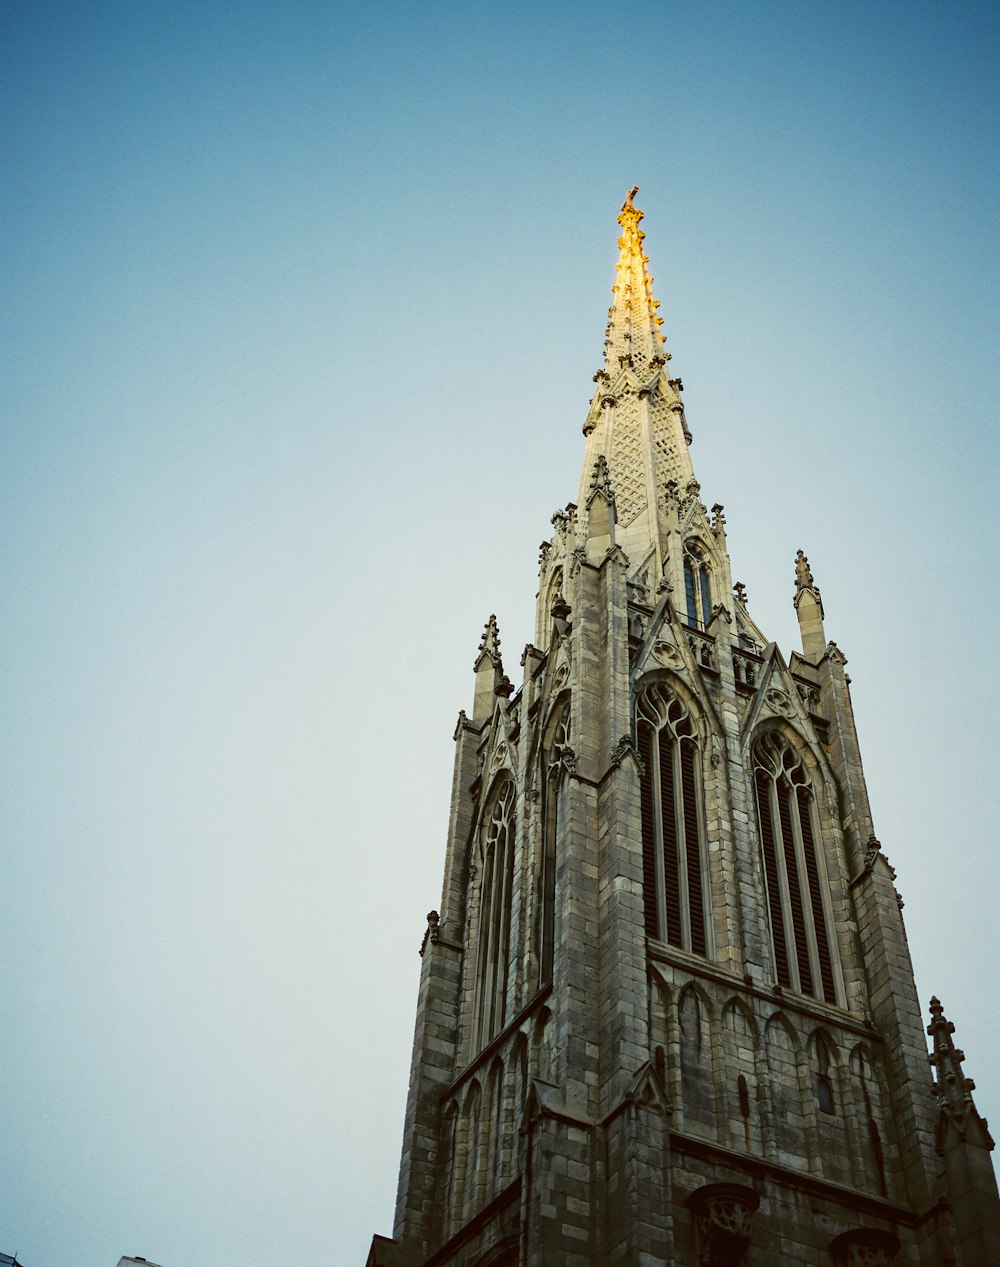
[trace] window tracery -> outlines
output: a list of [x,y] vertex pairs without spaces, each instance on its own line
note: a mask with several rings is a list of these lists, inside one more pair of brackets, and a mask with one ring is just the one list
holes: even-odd
[[555,875],[556,841],[562,774],[568,763],[572,764],[572,750],[570,746],[570,712],[568,700],[559,708],[553,721],[542,754],[542,835],[536,895],[535,946],[539,985],[544,985],[551,979],[554,938]]
[[812,1042],[813,1052],[816,1104],[820,1112],[832,1116],[837,1113],[832,1080],[830,1074],[830,1052],[825,1040],[821,1034],[817,1034]]
[[664,684],[656,684],[641,695],[637,711],[637,745],[643,767],[641,795],[645,924],[647,935],[700,955],[708,954],[706,903],[707,893],[699,746],[691,717],[679,698]]
[[507,778],[496,796],[486,825],[481,844],[475,1015],[477,1021],[476,1044],[481,1046],[490,1040],[503,1025],[507,995],[514,838],[514,783]]
[[712,606],[710,576],[710,564],[705,551],[696,540],[688,540],[685,544],[683,561],[687,623],[696,628],[706,628],[712,616]]
[[837,1003],[831,947],[821,886],[813,792],[801,756],[782,733],[773,729],[760,738],[754,748],[754,783],[777,982],[784,987],[833,1003]]

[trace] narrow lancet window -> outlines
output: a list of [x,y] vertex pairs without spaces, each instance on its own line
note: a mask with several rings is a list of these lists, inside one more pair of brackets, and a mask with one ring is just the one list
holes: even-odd
[[638,703],[637,740],[642,766],[641,799],[645,925],[647,935],[703,956],[708,953],[707,938],[705,859],[700,751],[692,719],[678,698],[668,687],[659,684],[646,691]]
[[833,1003],[837,1003],[830,941],[814,827],[813,794],[800,756],[780,732],[771,731],[754,746],[754,783],[777,982],[784,987]]
[[535,948],[540,986],[546,984],[551,980],[554,939],[555,874],[556,842],[561,784],[567,756],[572,754],[569,745],[569,704],[564,702],[548,728],[548,738],[542,753],[542,835],[536,891]]
[[487,821],[481,845],[475,1015],[477,1019],[477,1039],[480,1046],[486,1043],[502,1028],[506,1007],[509,956],[514,837],[514,784],[507,780],[496,796]]
[[684,560],[685,599],[687,623],[693,627],[702,629],[706,628],[712,616],[711,586],[710,586],[708,561],[701,546],[692,540],[685,543]]

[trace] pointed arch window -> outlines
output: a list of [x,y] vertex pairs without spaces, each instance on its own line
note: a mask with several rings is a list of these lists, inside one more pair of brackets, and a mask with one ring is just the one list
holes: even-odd
[[704,629],[712,618],[711,586],[709,576],[709,563],[704,550],[696,541],[690,540],[685,543],[684,556],[684,572],[686,611],[687,623],[696,628]]
[[642,763],[641,800],[645,931],[647,935],[703,956],[708,954],[707,877],[700,753],[692,719],[678,697],[664,684],[652,686],[640,698],[637,713],[637,744]]
[[479,1046],[489,1041],[502,1027],[506,1008],[510,936],[514,835],[514,783],[507,778],[495,797],[481,841],[479,910],[474,1013],[477,1024],[476,1039]]
[[818,856],[815,808],[812,789],[799,753],[779,731],[770,731],[754,747],[754,785],[777,978],[779,985],[836,1005],[833,960]]
[[828,1046],[822,1035],[817,1032],[812,1043],[812,1049],[814,1069],[816,1103],[820,1112],[833,1116],[836,1112],[836,1107],[830,1065],[830,1055]]
[[539,984],[544,986],[551,979],[553,958],[554,930],[556,840],[558,821],[560,786],[566,760],[572,753],[569,743],[570,711],[568,701],[556,710],[548,729],[548,735],[542,753],[542,836],[536,895],[535,947]]

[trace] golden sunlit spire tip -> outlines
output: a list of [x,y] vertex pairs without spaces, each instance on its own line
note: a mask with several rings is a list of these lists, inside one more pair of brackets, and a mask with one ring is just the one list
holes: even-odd
[[644,235],[637,228],[639,222],[644,216],[644,212],[634,205],[634,200],[639,188],[636,184],[629,192],[622,206],[618,221],[629,236],[633,231],[638,232],[640,240]]

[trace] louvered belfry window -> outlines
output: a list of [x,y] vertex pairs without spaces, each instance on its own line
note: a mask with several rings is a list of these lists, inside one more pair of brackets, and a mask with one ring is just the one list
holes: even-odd
[[668,687],[658,683],[641,696],[637,712],[637,742],[642,765],[641,796],[645,929],[648,936],[703,956],[707,954],[706,925],[706,891],[700,750],[691,718],[681,701]]
[[481,844],[475,1014],[478,1023],[477,1036],[479,1045],[488,1042],[503,1025],[506,1005],[509,953],[514,837],[514,784],[508,779],[497,794],[487,821]]
[[800,755],[779,731],[769,731],[754,747],[754,782],[777,981],[781,986],[833,1003],[837,1003],[827,918],[823,900],[815,834],[813,795]]

